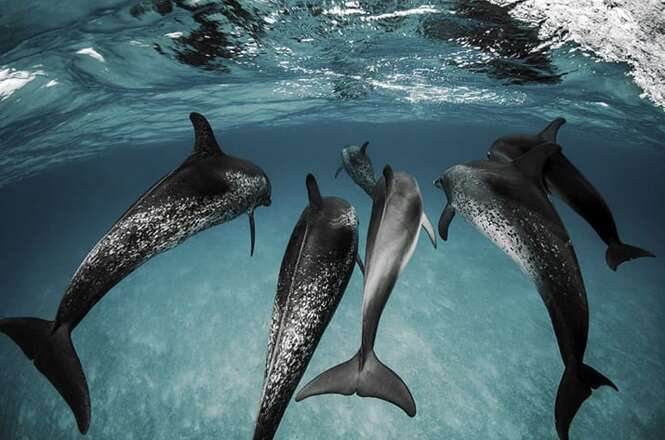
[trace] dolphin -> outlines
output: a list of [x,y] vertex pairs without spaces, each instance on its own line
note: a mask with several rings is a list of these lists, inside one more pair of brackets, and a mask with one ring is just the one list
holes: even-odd
[[308,365],[313,354],[344,293],[357,260],[358,238],[358,222],[355,209],[345,200],[335,197],[322,197],[314,176],[310,174],[305,178],[310,202],[302,213],[292,233],[282,261],[273,310],[261,403],[254,434],[254,440],[267,440],[273,438],[291,398]]
[[447,239],[449,224],[458,211],[483,234],[515,261],[535,284],[548,310],[565,368],[556,397],[555,410],[556,429],[561,440],[567,440],[570,423],[584,400],[591,395],[591,390],[603,385],[617,388],[609,379],[583,362],[587,342],[589,314],[585,288],[575,252],[565,228],[543,188],[542,169],[547,160],[560,151],[560,145],[545,143],[510,162],[503,162],[484,160],[451,167],[434,184],[445,191],[448,201],[439,224],[439,232],[443,239]]
[[395,404],[412,417],[416,415],[416,406],[409,389],[399,376],[379,361],[374,351],[374,345],[381,315],[399,275],[410,259],[417,243],[421,226],[426,230],[432,243],[436,248],[436,238],[433,227],[423,211],[422,197],[416,180],[406,172],[393,172],[389,165],[383,169],[383,176],[374,188],[373,204],[366,246],[366,253],[362,317],[362,337],[360,349],[353,358],[326,371],[307,384],[296,397],[297,402],[311,396],[330,393],[346,395],[358,394],[363,397],[375,397]]
[[348,145],[343,148],[341,155],[342,163],[335,173],[335,178],[337,178],[343,169],[345,170],[356,184],[359,186],[372,198],[374,186],[376,185],[376,180],[374,171],[371,160],[367,154],[367,149],[369,142],[364,142],[360,147],[356,145]]
[[196,135],[193,152],[179,167],[156,183],[131,206],[89,252],[75,273],[61,301],[55,319],[51,321],[33,318],[12,318],[0,319],[0,331],[10,337],[58,391],[73,411],[80,432],[84,434],[88,431],[91,415],[91,407],[87,382],[80,362],[71,340],[71,333],[89,312],[112,288],[129,274],[155,255],[173,248],[191,236],[210,227],[229,221],[243,214],[248,214],[250,221],[252,253],[254,245],[254,225],[253,212],[256,207],[270,205],[271,188],[269,179],[263,171],[252,163],[223,153],[216,141],[208,121],[197,112],[189,115]]
[[[543,173],[547,190],[561,199],[589,223],[599,236],[607,244],[606,257],[606,262],[614,272],[621,263],[629,260],[642,257],[655,257],[652,253],[638,247],[625,244],[620,240],[616,225],[612,214],[607,204],[600,193],[568,159],[562,152],[557,152],[551,156],[545,165]],[[547,142],[555,143],[557,134],[560,127],[565,124],[566,120],[559,117],[554,120],[542,131],[538,135],[516,134],[499,138],[492,145],[488,153],[488,158],[492,160],[510,161],[524,154],[540,144]]]

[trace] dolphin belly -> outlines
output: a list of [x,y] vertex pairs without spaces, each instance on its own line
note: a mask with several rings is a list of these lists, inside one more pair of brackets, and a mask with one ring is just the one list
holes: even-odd
[[484,235],[512,259],[535,284],[550,315],[564,364],[582,362],[587,339],[588,321],[588,306],[584,285],[574,251],[571,245],[550,232],[549,227],[541,218],[530,210],[508,204],[495,200],[487,202],[467,200],[462,203],[456,202],[457,209]]
[[355,253],[350,252],[334,260],[319,258],[308,263],[306,268],[296,268],[298,278],[288,296],[275,331],[274,342],[268,355],[269,363],[267,367],[260,409],[254,440],[272,438],[317,346],[343,295],[349,278],[339,274],[350,274],[355,264]]
[[194,197],[169,199],[155,206],[145,207],[137,206],[133,211],[126,214],[93,248],[79,267],[61,303],[56,320],[58,324],[66,322],[73,329],[84,317],[91,308],[114,286],[149,259],[176,246],[197,233],[212,226],[228,221],[238,216],[243,211],[234,206],[235,198],[229,195],[213,197]]

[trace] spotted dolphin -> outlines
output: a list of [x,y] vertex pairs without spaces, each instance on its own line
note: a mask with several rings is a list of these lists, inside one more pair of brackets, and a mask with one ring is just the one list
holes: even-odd
[[357,256],[358,240],[358,222],[355,209],[344,200],[336,197],[322,197],[315,179],[310,173],[306,180],[309,198],[309,204],[302,213],[292,233],[282,261],[273,312],[261,402],[253,440],[268,440],[273,438],[291,398],[305,371],[323,333],[331,319],[344,293],[352,273]]
[[296,402],[315,395],[332,393],[346,395],[358,394],[363,397],[375,397],[395,404],[412,417],[416,415],[416,405],[409,389],[399,376],[378,360],[374,350],[374,346],[381,315],[399,275],[412,256],[422,225],[436,248],[436,238],[432,225],[423,211],[422,197],[416,179],[404,172],[395,172],[387,165],[374,190],[372,211],[366,246],[365,272],[362,317],[362,337],[360,349],[353,358],[326,371],[307,384],[296,397]]
[[[607,244],[606,261],[609,267],[615,271],[620,264],[629,260],[642,257],[655,257],[652,253],[638,247],[625,244],[620,240],[616,224],[610,209],[600,193],[568,159],[561,151],[552,155],[545,165],[543,172],[546,188],[550,192],[554,194],[565,202],[591,225],[598,235]],[[557,118],[537,135],[517,134],[501,137],[494,142],[488,153],[488,158],[501,161],[510,161],[524,154],[540,144],[547,142],[556,142],[556,137],[559,129],[567,121],[563,118]]]
[[249,162],[223,153],[216,141],[208,121],[199,113],[191,113],[190,117],[195,133],[194,151],[179,167],[156,183],[131,206],[89,252],[75,273],[61,301],[55,319],[51,321],[33,318],[8,318],[0,320],[0,331],[14,340],[61,395],[74,413],[80,432],[84,434],[88,431],[91,415],[91,406],[87,382],[80,362],[71,340],[71,333],[103,296],[129,274],[155,255],[173,248],[191,236],[210,227],[229,221],[243,214],[249,214],[252,252],[254,245],[254,227],[253,212],[256,207],[270,205],[271,187],[267,176],[260,168]]
[[527,153],[510,162],[503,162],[484,160],[451,167],[434,184],[445,191],[448,201],[439,224],[439,230],[444,241],[448,235],[448,228],[456,212],[460,213],[483,234],[515,261],[535,284],[548,310],[565,368],[556,397],[555,410],[556,429],[561,440],[568,440],[569,427],[579,407],[591,394],[591,390],[603,385],[617,388],[609,379],[583,362],[587,344],[589,315],[585,288],[575,252],[565,227],[548,198],[543,185],[542,171],[546,160],[561,150],[557,144],[547,143],[532,149]]
[[364,142],[361,146],[353,145],[349,145],[343,148],[341,155],[342,163],[335,173],[336,179],[341,172],[344,169],[356,184],[359,186],[372,198],[374,186],[376,185],[376,179],[372,163],[367,153],[369,142]]

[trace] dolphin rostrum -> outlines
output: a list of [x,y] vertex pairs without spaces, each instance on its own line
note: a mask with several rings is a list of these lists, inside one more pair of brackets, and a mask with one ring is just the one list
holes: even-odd
[[252,163],[223,153],[216,141],[208,121],[197,112],[189,115],[196,135],[193,152],[181,165],[154,185],[131,206],[89,252],[75,273],[61,301],[55,319],[51,321],[33,318],[9,318],[0,320],[0,331],[14,340],[61,395],[74,413],[80,432],[85,434],[90,426],[91,406],[86,378],[71,340],[71,333],[103,296],[129,274],[155,255],[173,248],[191,236],[210,227],[229,221],[243,214],[249,214],[251,233],[251,251],[254,246],[254,225],[253,212],[256,207],[270,205],[271,188],[268,178],[263,171]]
[[[652,253],[641,248],[625,244],[620,240],[616,225],[612,214],[607,204],[600,193],[568,159],[562,152],[557,152],[550,157],[544,166],[543,173],[545,180],[546,189],[557,196],[565,202],[591,225],[598,235],[607,244],[606,261],[609,267],[614,271],[622,263],[629,260],[642,257],[655,257]],[[509,161],[517,158],[540,144],[547,142],[555,143],[559,128],[567,121],[563,118],[558,118],[553,121],[538,135],[517,134],[499,138],[493,143],[488,153],[488,158],[501,161]]]
[[570,423],[581,405],[591,394],[591,390],[603,385],[617,388],[609,379],[583,362],[587,344],[589,316],[586,292],[576,255],[566,230],[543,188],[542,169],[548,158],[560,151],[560,147],[552,143],[545,143],[510,162],[503,162],[484,160],[451,167],[434,184],[445,191],[448,201],[438,227],[442,238],[447,239],[449,225],[455,213],[459,212],[483,234],[515,261],[535,284],[548,310],[565,368],[556,397],[555,410],[556,429],[561,440],[567,440]]
[[269,440],[273,438],[291,398],[308,365],[311,358],[346,289],[357,257],[358,237],[358,222],[355,209],[344,200],[336,197],[321,197],[315,177],[309,174],[306,179],[310,203],[304,210],[293,231],[282,261],[274,305],[261,403],[254,434],[254,440]]
[[353,358],[324,372],[305,386],[296,397],[296,402],[315,395],[332,393],[346,395],[358,394],[363,397],[375,397],[395,404],[412,417],[416,414],[415,402],[407,386],[397,374],[380,362],[373,350],[381,315],[399,275],[410,259],[417,243],[421,226],[426,230],[435,248],[436,237],[432,226],[423,211],[422,197],[416,179],[404,172],[395,172],[387,165],[383,171],[383,176],[376,184],[373,195],[373,205],[366,246],[361,348]]

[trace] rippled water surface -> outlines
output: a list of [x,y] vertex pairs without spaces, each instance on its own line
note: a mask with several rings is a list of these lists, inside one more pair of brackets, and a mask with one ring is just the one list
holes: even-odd
[[[362,249],[372,203],[346,176],[333,179],[343,145],[370,141],[369,152],[378,171],[387,163],[413,174],[420,182],[428,216],[436,224],[446,199],[430,182],[452,164],[483,158],[494,138],[514,132],[537,132],[556,116],[568,119],[558,138],[565,152],[606,197],[625,240],[665,256],[665,180],[661,169],[665,156],[665,4],[661,1],[598,0],[568,1],[302,1],[116,0],[52,2],[0,0],[0,265],[0,316],[52,317],[72,274],[97,240],[144,190],[185,159],[193,140],[187,115],[193,110],[207,115],[224,149],[259,164],[272,179],[273,205],[257,210],[257,252],[250,259],[248,227],[244,218],[216,227],[151,260],[113,289],[76,330],[73,339],[89,381],[93,410],[89,439],[207,438],[250,438],[259,402],[268,331],[279,265],[292,228],[306,203],[304,174],[314,172],[324,194],[342,196],[358,209]],[[408,383],[419,407],[414,419],[379,400],[328,396],[290,404],[277,438],[554,439],[553,404],[562,369],[549,319],[536,290],[511,261],[459,217],[452,223],[450,239],[434,251],[423,237],[386,307],[377,343],[379,356]],[[664,257],[628,262],[615,273],[605,267],[603,243],[569,208],[555,202],[572,238],[588,290],[591,315],[588,362],[615,380],[621,391],[597,390],[580,411],[570,432],[573,439],[660,439],[665,430]],[[0,340],[0,439],[79,439],[73,417],[60,397],[9,339]],[[303,380],[353,355],[360,339],[361,275],[356,272]]]

